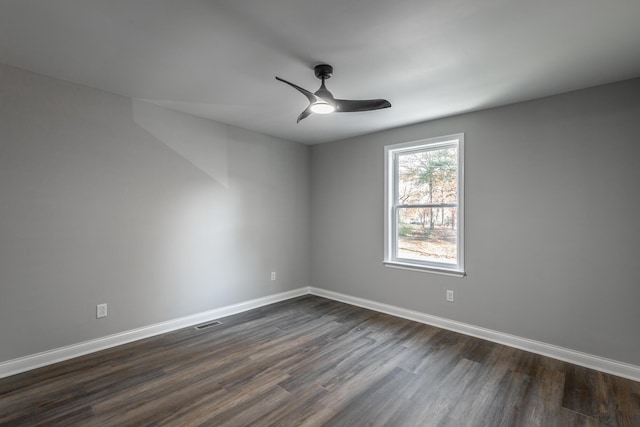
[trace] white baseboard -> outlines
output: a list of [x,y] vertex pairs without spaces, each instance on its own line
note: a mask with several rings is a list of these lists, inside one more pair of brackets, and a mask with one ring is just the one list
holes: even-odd
[[146,338],[206,322],[212,320],[246,311],[266,305],[304,295],[309,293],[309,288],[305,287],[290,291],[284,292],[231,305],[164,322],[151,325],[67,346],[7,361],[0,363],[0,379],[16,374],[91,353]]
[[311,294],[384,313],[472,336],[549,357],[640,382],[640,366],[625,363],[557,346],[508,334],[423,313],[348,295],[318,288],[312,287],[308,289]]
[[0,363],[0,379],[5,377],[120,345],[202,323],[307,294],[311,294],[384,313],[457,332],[564,361],[640,382],[640,366],[633,365],[553,345],[439,317],[345,294],[313,287],[305,287],[294,290],[251,300],[140,328],[11,360]]

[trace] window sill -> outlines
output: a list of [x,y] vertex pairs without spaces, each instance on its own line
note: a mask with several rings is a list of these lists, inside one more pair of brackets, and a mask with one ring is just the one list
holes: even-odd
[[462,271],[450,269],[433,267],[429,267],[421,265],[405,263],[394,261],[383,261],[383,264],[387,267],[407,270],[432,273],[457,277],[462,277],[466,276],[466,272]]

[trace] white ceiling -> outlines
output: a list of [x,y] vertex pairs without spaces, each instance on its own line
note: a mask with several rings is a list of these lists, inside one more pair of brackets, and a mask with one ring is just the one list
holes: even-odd
[[[330,141],[450,115],[525,100],[640,76],[640,0],[208,0],[0,0],[0,62],[264,133],[309,144]],[[319,85],[312,68],[323,61],[334,66],[334,76],[326,84],[337,98],[387,98],[393,108],[371,112],[313,115],[296,125],[296,117],[307,105],[306,97],[274,79],[276,75],[315,92]]]

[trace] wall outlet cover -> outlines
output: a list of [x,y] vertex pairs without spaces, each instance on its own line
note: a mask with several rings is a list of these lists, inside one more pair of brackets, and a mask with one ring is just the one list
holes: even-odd
[[104,304],[100,304],[96,306],[96,318],[100,318],[107,317],[107,305],[105,302]]

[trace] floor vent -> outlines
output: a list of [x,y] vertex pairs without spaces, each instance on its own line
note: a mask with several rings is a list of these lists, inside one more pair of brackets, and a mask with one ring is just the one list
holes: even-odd
[[223,323],[219,321],[213,321],[211,322],[195,326],[195,330],[196,329],[200,330],[220,325]]

